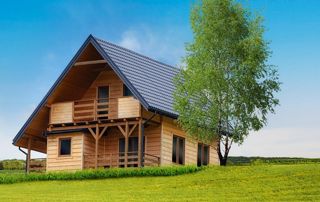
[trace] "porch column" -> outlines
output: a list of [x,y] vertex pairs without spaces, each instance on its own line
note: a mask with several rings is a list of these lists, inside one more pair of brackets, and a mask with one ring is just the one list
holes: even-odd
[[30,167],[31,155],[31,147],[32,139],[30,136],[28,139],[28,144],[27,148],[28,146],[27,150],[28,148],[27,160],[26,165],[27,163],[27,173],[31,172],[30,171]]
[[142,132],[141,127],[142,123],[142,119],[139,119],[138,130],[138,167],[141,167],[142,163],[141,162],[142,150],[143,152],[142,147]]
[[129,126],[128,121],[126,121],[125,130],[125,167],[127,167],[128,161],[128,146],[129,130]]
[[99,168],[98,167],[98,153],[99,139],[99,128],[97,125],[96,129],[95,140],[95,169]]

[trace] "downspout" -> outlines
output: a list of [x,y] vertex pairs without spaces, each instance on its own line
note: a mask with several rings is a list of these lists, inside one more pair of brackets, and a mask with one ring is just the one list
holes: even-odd
[[141,145],[142,143],[141,148],[141,167],[144,167],[144,154],[145,152],[144,153],[145,148],[144,150],[145,145],[144,136],[145,136],[144,134],[144,130],[145,126],[149,121],[153,119],[153,117],[158,113],[154,113],[151,117],[144,122],[142,123],[141,128],[141,140],[142,138]]
[[25,153],[26,158],[25,163],[25,171],[27,174],[28,160],[28,154],[24,151],[22,150],[20,146],[19,145],[19,149],[24,155]]

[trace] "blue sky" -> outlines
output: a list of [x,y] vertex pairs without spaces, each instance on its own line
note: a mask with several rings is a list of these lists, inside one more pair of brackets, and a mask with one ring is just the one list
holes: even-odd
[[[145,1],[69,1],[9,1],[1,4],[0,13],[0,159],[9,158],[23,158],[22,154],[11,143],[12,139],[89,34],[105,39],[172,65],[179,65],[184,52],[184,44],[192,40],[192,34],[189,24],[189,13],[191,6],[191,1],[157,1],[153,0]],[[277,107],[275,115],[270,115],[268,125],[263,130],[253,133],[242,146],[236,146],[231,150],[231,155],[264,156],[293,156],[320,157],[320,90],[320,64],[319,60],[320,52],[320,17],[319,13],[320,1],[314,0],[257,0],[253,1],[245,1],[250,8],[261,13],[265,19],[266,32],[265,37],[271,42],[270,47],[274,54],[268,62],[278,66],[283,89],[279,94],[281,106]]]

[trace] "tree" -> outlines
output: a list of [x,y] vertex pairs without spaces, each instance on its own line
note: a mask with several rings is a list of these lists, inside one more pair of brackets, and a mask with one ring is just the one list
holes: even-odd
[[210,143],[217,141],[217,150],[221,165],[226,165],[229,152],[233,143],[241,144],[251,131],[257,131],[267,124],[267,114],[274,113],[274,109],[280,101],[273,95],[280,90],[280,85],[277,70],[274,66],[266,64],[271,53],[268,47],[268,43],[263,37],[264,29],[260,15],[253,15],[239,3],[231,0],[203,0],[196,3],[191,12],[191,25],[194,37],[193,41],[186,46],[187,54],[183,61],[185,65],[175,79],[176,89],[174,93],[174,108],[179,113],[178,122],[187,134],[200,141]]

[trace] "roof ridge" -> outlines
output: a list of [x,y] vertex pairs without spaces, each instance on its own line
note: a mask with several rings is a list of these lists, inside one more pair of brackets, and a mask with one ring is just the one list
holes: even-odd
[[116,44],[102,39],[95,36],[92,36],[97,40],[104,42],[102,43],[107,43],[107,44],[115,46],[123,50],[128,51],[134,54],[138,55],[142,57],[153,61],[157,63],[161,64],[165,66],[170,67],[174,69],[178,70],[180,69],[176,67],[165,63],[152,58],[142,54],[134,51],[127,48],[125,48]]

